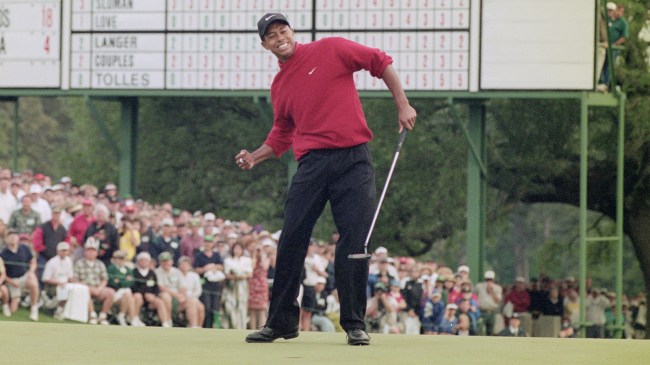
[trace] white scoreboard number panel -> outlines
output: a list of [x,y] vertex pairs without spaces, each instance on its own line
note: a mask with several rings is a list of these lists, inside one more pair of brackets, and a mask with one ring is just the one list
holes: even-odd
[[[304,43],[330,36],[341,36],[366,45],[379,48],[390,54],[405,89],[429,91],[458,91],[546,89],[559,90],[587,90],[593,88],[595,23],[595,0],[352,0],[0,0],[0,88],[33,88],[151,90],[267,90],[278,68],[277,59],[261,47],[255,26],[259,16],[269,11],[279,11],[285,14],[296,31],[297,42]],[[362,90],[386,90],[383,82],[362,71],[354,75],[357,87]]]
[[588,90],[594,88],[595,38],[595,0],[544,0],[532,1],[510,0],[483,0],[481,40],[481,88],[515,90],[527,89]]
[[61,53],[60,49],[61,31],[61,2],[57,0],[1,0],[0,5],[0,88],[59,88],[61,83]]

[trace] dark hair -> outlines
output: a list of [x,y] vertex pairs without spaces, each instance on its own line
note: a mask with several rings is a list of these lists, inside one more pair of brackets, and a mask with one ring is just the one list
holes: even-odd
[[242,250],[242,256],[245,250],[245,249],[242,243],[239,240],[232,244],[232,245],[230,248],[230,253],[231,257],[235,257],[234,252],[235,247],[239,246]]

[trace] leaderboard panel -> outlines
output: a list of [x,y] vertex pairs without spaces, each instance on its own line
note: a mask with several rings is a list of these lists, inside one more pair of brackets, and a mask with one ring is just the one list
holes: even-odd
[[[470,0],[354,0],[350,1],[334,0],[322,0],[316,2],[316,39],[332,36],[342,36],[366,45],[382,49],[393,57],[394,65],[405,89],[412,90],[469,90],[470,18]],[[354,76],[358,89],[375,90],[385,89],[384,83],[365,72],[359,72]]]
[[260,46],[261,41],[255,30],[258,17],[266,10],[283,5],[292,10],[285,12],[292,20],[292,25],[297,31],[297,40],[302,43],[311,41],[313,9],[311,0],[165,0],[130,0],[124,1],[72,0],[72,11],[70,74],[70,88],[78,89],[267,89],[278,69],[277,60]]
[[61,36],[61,1],[43,0],[1,0],[0,5],[0,88],[58,88],[61,84],[61,48],[60,44]]
[[[33,88],[155,90],[267,90],[279,68],[275,57],[261,47],[256,24],[260,16],[267,11],[278,11],[285,14],[296,31],[296,40],[302,44],[330,36],[341,36],[372,47],[380,48],[392,56],[406,90],[469,90],[478,73],[470,63],[470,55],[477,54],[478,44],[470,44],[476,23],[470,19],[479,7],[479,0],[161,0],[0,0],[0,88]],[[355,74],[355,81],[359,89],[372,90],[386,89],[384,83],[365,72]]]

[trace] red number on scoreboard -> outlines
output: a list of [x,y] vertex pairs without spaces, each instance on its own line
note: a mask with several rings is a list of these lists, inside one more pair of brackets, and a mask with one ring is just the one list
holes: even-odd
[[49,54],[50,52],[50,37],[48,34],[45,38],[44,45],[44,49],[45,53]]
[[43,6],[42,11],[42,26],[46,28],[51,28],[53,24],[53,9],[49,7]]

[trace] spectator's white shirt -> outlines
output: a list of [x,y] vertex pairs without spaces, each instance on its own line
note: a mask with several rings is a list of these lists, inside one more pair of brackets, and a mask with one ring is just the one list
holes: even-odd
[[250,257],[242,256],[238,259],[231,257],[229,257],[224,260],[224,270],[226,274],[234,274],[239,276],[247,274],[252,274],[253,270],[252,264],[252,260]]
[[[220,234],[220,230],[218,227],[214,226],[212,229],[211,235],[216,235]],[[200,227],[198,231],[198,235],[202,237],[206,235],[204,227]]]
[[[396,279],[399,278],[399,274],[397,269],[394,265],[390,264],[387,267],[387,271],[389,275]],[[380,271],[379,268],[379,262],[375,262],[371,264],[370,263],[369,272],[372,275],[378,275]]]
[[116,224],[115,225],[116,229],[118,229],[122,227],[122,223],[123,213],[119,212],[121,211],[115,211],[117,212],[113,212],[115,219]]
[[340,313],[340,304],[337,300],[333,295],[328,295],[326,299],[327,304],[326,313]]
[[158,284],[163,287],[167,288],[169,291],[177,293],[184,287],[182,281],[182,274],[180,270],[176,267],[172,267],[168,272],[164,270],[159,266],[155,271],[158,280]]
[[8,224],[12,213],[17,209],[18,205],[17,201],[9,189],[4,193],[0,192],[0,219],[6,224]]
[[579,327],[580,311],[579,312],[580,307],[579,300],[573,301],[568,296],[564,298],[564,309],[565,313],[569,314],[569,319],[572,326],[576,328]]
[[57,255],[48,260],[45,266],[42,278],[43,281],[49,281],[53,280],[59,283],[67,283],[74,277],[74,273],[72,260],[69,256],[62,259]]
[[315,286],[317,283],[317,279],[322,276],[317,273],[320,272],[325,272],[328,264],[328,260],[318,254],[314,253],[314,254],[307,256],[304,264],[305,272],[305,278],[303,284],[307,286]]
[[595,299],[591,294],[585,298],[586,312],[586,321],[591,322],[595,325],[603,325],[606,323],[605,310],[611,304],[608,298],[602,295],[598,295]]
[[[42,222],[43,223],[50,221],[52,216],[52,211],[49,203],[45,200],[39,197],[39,198],[36,202],[32,202],[31,206],[32,210],[39,214]],[[20,203],[20,208],[22,205]]]
[[181,283],[186,289],[186,293],[187,297],[196,298],[198,299],[202,293],[202,288],[200,278],[198,274],[192,271],[188,271],[185,275],[181,275]]
[[487,292],[487,282],[480,282],[476,284],[475,289],[478,299],[479,306],[481,310],[486,311],[494,311],[499,309],[501,305],[501,301],[503,300],[502,287],[494,282],[493,286],[493,290],[497,297],[498,297],[498,301],[495,301],[492,295]]
[[61,214],[61,223],[64,228],[68,231],[70,226],[74,219],[74,216],[73,216],[66,211],[63,211]]

